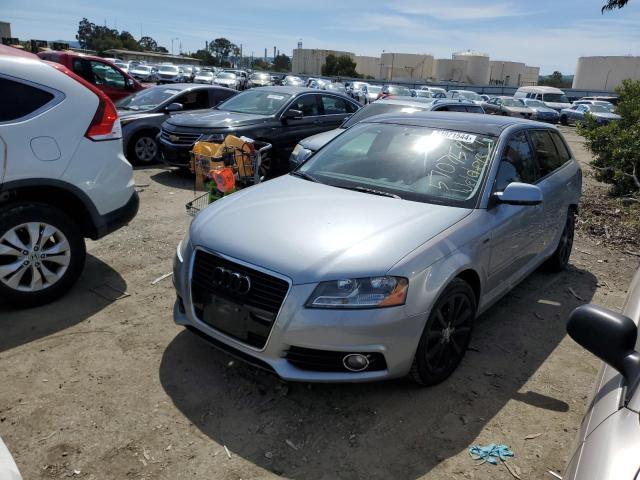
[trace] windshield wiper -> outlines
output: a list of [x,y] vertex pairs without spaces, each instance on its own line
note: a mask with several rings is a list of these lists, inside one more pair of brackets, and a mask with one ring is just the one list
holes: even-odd
[[350,187],[342,186],[338,188],[342,188],[365,193],[393,198],[398,199],[402,198],[398,195],[388,192],[370,188],[360,186],[354,187]]
[[301,171],[294,171],[290,173],[290,175],[295,176],[317,183],[321,183],[318,179],[312,176],[305,172]]

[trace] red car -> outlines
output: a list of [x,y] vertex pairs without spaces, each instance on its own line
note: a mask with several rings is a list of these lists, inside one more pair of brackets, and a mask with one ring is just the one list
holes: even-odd
[[44,60],[51,61],[62,64],[101,90],[114,102],[145,88],[142,84],[112,63],[100,57],[86,55],[68,51],[45,51],[38,53],[38,57]]

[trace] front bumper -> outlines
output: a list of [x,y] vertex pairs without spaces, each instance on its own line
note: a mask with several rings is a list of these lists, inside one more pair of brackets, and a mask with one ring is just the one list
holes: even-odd
[[159,158],[162,163],[170,166],[187,167],[190,163],[190,154],[191,146],[178,146],[167,142],[159,135],[155,138],[159,146]]
[[[195,314],[191,299],[191,274],[193,254],[190,245],[183,260],[179,254],[175,256],[173,281],[178,295],[173,311],[175,323],[195,332],[218,348],[240,359],[264,369],[271,370],[285,380],[311,382],[363,382],[403,377],[409,372],[426,317],[422,314],[412,316],[407,314],[404,306],[388,308],[355,310],[319,309],[305,309],[304,305],[317,284],[291,285],[273,325],[265,346],[261,349],[253,347],[223,333],[200,320]],[[332,352],[378,354],[383,356],[385,369],[358,372],[342,371],[322,371],[300,368],[285,358],[292,347]]]

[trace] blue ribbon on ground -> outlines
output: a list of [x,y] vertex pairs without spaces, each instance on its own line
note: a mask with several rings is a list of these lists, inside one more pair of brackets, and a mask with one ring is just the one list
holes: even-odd
[[508,446],[502,444],[498,445],[494,443],[483,446],[475,445],[469,448],[469,455],[475,460],[481,460],[496,465],[499,459],[506,462],[508,456],[513,458],[514,454]]

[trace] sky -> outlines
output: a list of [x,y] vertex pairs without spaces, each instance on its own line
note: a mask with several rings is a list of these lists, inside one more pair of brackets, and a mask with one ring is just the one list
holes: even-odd
[[95,23],[131,32],[135,37],[150,36],[171,51],[172,38],[174,50],[193,51],[204,47],[205,41],[223,36],[242,46],[245,55],[263,56],[265,46],[271,57],[274,45],[288,56],[301,40],[304,48],[321,48],[349,51],[359,55],[379,56],[382,51],[401,53],[429,53],[438,58],[449,58],[454,51],[472,49],[489,54],[492,59],[518,61],[541,67],[541,74],[549,74],[555,70],[573,75],[578,57],[596,55],[640,55],[640,0],[632,0],[623,10],[601,14],[600,9],[605,0],[423,0],[238,0],[222,2],[215,0],[160,1],[156,0],[0,0],[0,21],[11,21],[13,36],[23,39],[74,40],[79,20],[84,17]]

